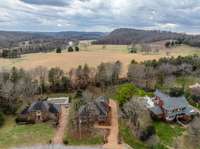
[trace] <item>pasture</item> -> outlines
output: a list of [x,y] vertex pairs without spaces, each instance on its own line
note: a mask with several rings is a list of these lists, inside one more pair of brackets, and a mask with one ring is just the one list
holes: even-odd
[[123,71],[122,69],[123,74],[126,74],[128,66],[128,65],[133,59],[139,62],[156,59],[157,60],[162,57],[172,56],[176,57],[180,55],[182,56],[191,55],[195,54],[200,55],[200,49],[186,46],[181,46],[174,48],[166,50],[166,49],[161,50],[157,53],[151,53],[147,54],[139,52],[140,53],[132,54],[128,53],[127,46],[128,45],[105,45],[107,46],[99,45],[89,45],[85,46],[81,45],[80,48],[80,52],[74,52],[68,53],[66,49],[60,54],[55,53],[57,52],[44,53],[40,53],[28,54],[24,55],[20,58],[16,59],[6,59],[0,58],[0,68],[10,68],[14,66],[20,68],[24,68],[22,69],[28,70],[32,69],[38,66],[43,66],[48,68],[55,67],[59,67],[65,71],[67,72],[72,68],[79,66],[77,65],[82,65],[87,64],[90,66],[95,67],[101,63],[102,62],[114,62],[118,60],[123,63]]

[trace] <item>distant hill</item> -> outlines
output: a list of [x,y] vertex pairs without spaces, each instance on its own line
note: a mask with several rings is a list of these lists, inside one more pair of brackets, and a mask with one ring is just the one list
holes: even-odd
[[105,33],[97,32],[77,32],[73,31],[59,32],[23,32],[5,31],[0,31],[0,48],[5,48],[17,46],[19,42],[34,40],[55,40],[89,40],[98,39],[103,36],[105,35]]
[[94,42],[94,44],[118,44],[127,45],[133,43],[147,43],[165,40],[169,40],[184,39],[185,43],[186,43],[193,46],[200,46],[200,36],[189,35],[180,33],[176,33],[164,31],[156,31],[144,30],[140,30],[124,28],[120,28],[115,30],[109,34]]

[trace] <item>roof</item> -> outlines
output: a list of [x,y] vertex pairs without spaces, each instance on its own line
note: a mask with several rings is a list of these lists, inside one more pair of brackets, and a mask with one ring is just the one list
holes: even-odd
[[28,111],[29,107],[26,107],[26,108],[22,110],[20,114],[22,114],[23,115],[28,113]]
[[87,103],[86,105],[81,106],[81,108],[79,110],[79,115],[82,116],[88,115],[91,112],[96,112],[94,113],[100,116],[106,116],[108,112],[108,98],[104,97],[105,96],[101,96],[99,97],[95,100],[95,101]]
[[109,102],[109,98],[105,96],[99,96],[96,100],[96,101],[100,101],[108,103]]
[[148,109],[150,110],[150,111],[157,115],[159,115],[163,114],[163,113],[160,107],[159,106],[155,106]]
[[193,107],[189,106],[188,106],[185,111],[187,115],[192,115],[197,113],[197,112]]
[[47,99],[49,103],[60,104],[69,104],[69,97],[59,97],[57,98],[49,98]]
[[94,115],[95,114],[99,114],[99,111],[96,106],[94,102],[91,102],[87,103],[87,104],[80,107],[79,111],[79,115],[82,116],[86,116],[90,114],[92,111]]
[[57,105],[50,103],[49,106],[49,112],[54,113],[59,113],[60,111],[60,107],[61,106]]
[[166,109],[174,109],[186,107],[188,106],[188,103],[185,97],[184,96],[176,97],[170,97],[169,95],[165,94],[158,90],[156,90],[155,95],[159,97],[160,97],[160,98],[163,102],[164,105],[162,106]]
[[32,112],[40,110],[41,111],[48,111],[49,109],[49,105],[47,101],[37,101],[33,103],[32,103],[30,107],[28,108],[28,112]]
[[51,103],[47,103],[49,102],[42,100],[44,101],[37,101],[33,102],[30,106],[25,108],[20,114],[26,114],[30,112],[40,111],[47,112],[45,111],[49,112],[54,113],[59,113],[60,111],[60,105],[58,105]]

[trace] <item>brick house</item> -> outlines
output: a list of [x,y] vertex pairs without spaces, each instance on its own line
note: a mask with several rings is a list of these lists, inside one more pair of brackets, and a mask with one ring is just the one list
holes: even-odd
[[60,107],[61,106],[50,103],[49,103],[45,100],[40,100],[42,101],[38,101],[34,102],[29,106],[24,109],[18,116],[19,123],[20,122],[28,122],[33,123],[44,122],[49,120],[53,120],[57,122],[59,118],[60,112]]
[[176,119],[177,118],[181,118],[185,117],[189,118],[193,115],[195,114],[195,110],[191,107],[184,96],[176,97],[171,97],[168,95],[158,90],[156,90],[154,98],[151,98],[147,97],[146,100],[146,107],[148,108],[152,115],[156,116],[159,118],[161,118],[167,121],[172,121]]
[[107,97],[103,96],[100,96],[95,100],[86,104],[86,105],[81,106],[78,113],[78,117],[79,123],[90,123],[92,124],[96,122],[101,123],[107,123],[109,121],[110,111],[109,101]]

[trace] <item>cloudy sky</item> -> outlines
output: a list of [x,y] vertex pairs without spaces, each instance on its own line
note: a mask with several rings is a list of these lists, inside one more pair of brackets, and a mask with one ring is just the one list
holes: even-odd
[[192,33],[200,33],[200,0],[0,0],[0,30],[32,31],[64,31],[68,30],[81,31],[101,31],[106,32],[111,31],[116,28],[127,28],[150,29],[154,29],[183,32]]

